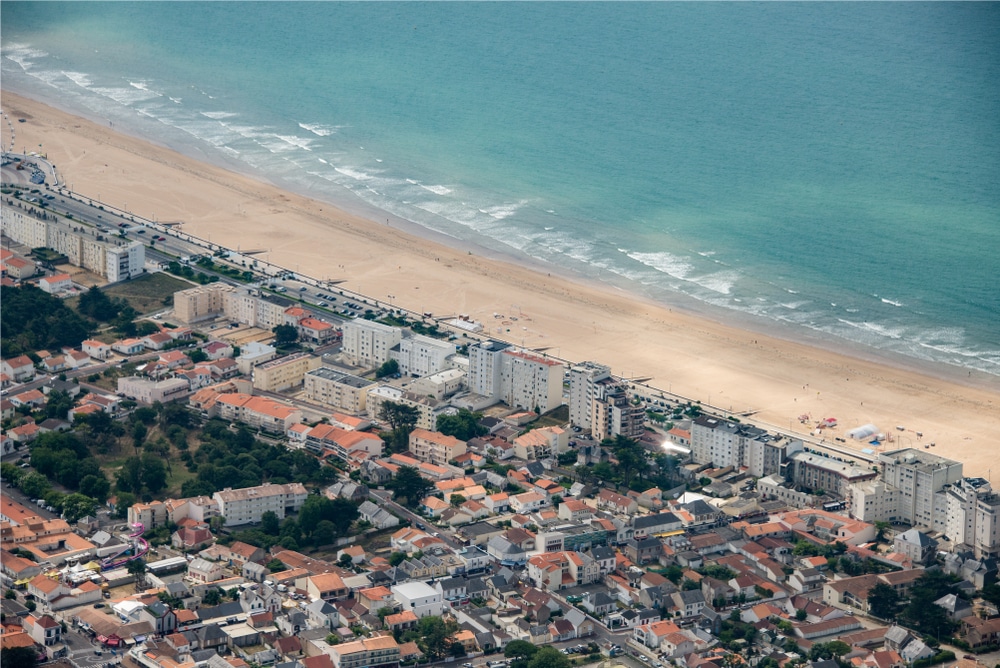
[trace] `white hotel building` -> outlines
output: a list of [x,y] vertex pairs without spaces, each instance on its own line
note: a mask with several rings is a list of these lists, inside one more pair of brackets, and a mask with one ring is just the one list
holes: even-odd
[[228,488],[213,495],[214,500],[219,504],[219,512],[225,519],[225,527],[260,522],[263,514],[268,511],[274,512],[280,521],[286,514],[298,511],[306,500],[308,493],[302,483],[274,484],[266,483],[262,486],[232,490]]

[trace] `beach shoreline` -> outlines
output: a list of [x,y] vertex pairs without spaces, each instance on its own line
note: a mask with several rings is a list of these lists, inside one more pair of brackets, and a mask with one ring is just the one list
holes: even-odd
[[[897,424],[911,425],[937,444],[934,452],[967,462],[966,473],[986,473],[999,448],[991,445],[999,423],[1000,378],[936,364],[803,334],[800,342],[743,314],[713,313],[681,300],[665,305],[582,276],[560,276],[545,267],[439,234],[391,215],[381,224],[360,203],[357,208],[316,200],[245,173],[192,159],[138,137],[119,133],[53,107],[3,91],[4,111],[31,117],[17,128],[28,144],[42,143],[67,184],[77,191],[151,219],[184,221],[184,231],[232,248],[268,248],[267,260],[319,279],[340,278],[347,289],[421,313],[470,314],[496,334],[493,314],[521,314],[513,331],[499,332],[505,339],[573,360],[589,359],[610,365],[618,376],[653,377],[651,385],[737,411],[758,409],[763,420],[779,426],[807,412],[815,419],[836,415],[845,428],[872,421],[887,433]],[[979,452],[972,459],[962,454],[971,441]],[[175,184],[170,190],[157,187],[161,181]]]

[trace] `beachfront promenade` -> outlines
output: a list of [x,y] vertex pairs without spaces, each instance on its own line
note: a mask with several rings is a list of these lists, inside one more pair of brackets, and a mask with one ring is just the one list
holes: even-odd
[[[244,269],[242,262],[263,276],[265,280],[290,275],[303,285],[324,290],[336,290],[357,301],[402,314],[423,322],[430,320],[454,334],[479,339],[487,338],[450,325],[447,320],[453,316],[429,316],[422,312],[410,309],[396,303],[344,288],[335,281],[322,280],[254,256],[241,254],[238,249],[233,249],[186,232],[175,222],[165,223],[147,219],[114,206],[62,187],[54,189],[73,202],[101,212],[106,218],[109,213],[131,223],[138,224],[160,234],[213,254],[220,252],[230,254],[228,262]],[[704,411],[725,417],[732,416],[745,421],[755,411],[753,406],[737,409],[713,405],[697,398],[687,397],[646,382],[637,382],[627,378],[619,378],[630,384],[634,394],[650,398],[655,397],[681,404],[691,403],[700,405]],[[784,426],[755,420],[754,424],[778,434],[801,440],[807,447],[828,452],[836,457],[853,459],[872,463],[877,456],[864,453],[845,444],[841,444]],[[539,353],[570,366],[577,362],[539,350]],[[491,333],[490,337],[517,346],[516,342]],[[161,245],[156,247],[157,252],[169,255]]]

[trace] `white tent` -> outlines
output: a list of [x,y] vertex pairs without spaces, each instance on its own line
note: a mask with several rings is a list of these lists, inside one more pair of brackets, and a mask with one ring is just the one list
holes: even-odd
[[863,440],[878,434],[879,432],[878,428],[873,424],[869,423],[852,429],[847,432],[847,435],[851,438],[857,440]]

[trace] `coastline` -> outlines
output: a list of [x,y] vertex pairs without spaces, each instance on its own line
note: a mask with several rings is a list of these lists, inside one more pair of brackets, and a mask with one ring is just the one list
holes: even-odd
[[503,338],[577,361],[588,359],[606,363],[620,376],[653,377],[651,385],[733,410],[760,410],[760,419],[775,425],[798,427],[795,416],[808,412],[815,419],[838,416],[843,430],[872,421],[888,434],[897,423],[925,433],[922,441],[904,436],[903,446],[936,441],[935,453],[965,461],[967,474],[986,474],[1000,447],[991,444],[1000,425],[998,380],[986,374],[959,378],[966,370],[949,371],[914,359],[884,360],[885,354],[815,337],[816,345],[788,340],[774,328],[727,315],[726,321],[686,304],[663,306],[583,277],[561,277],[495,252],[469,245],[397,219],[384,224],[277,187],[250,176],[202,163],[141,139],[118,133],[40,103],[3,91],[3,107],[13,117],[29,118],[17,131],[31,146],[41,142],[65,181],[76,191],[158,221],[184,220],[183,230],[234,248],[270,248],[267,260],[318,278],[344,279],[344,288],[420,312],[432,311],[437,315],[465,313],[495,329],[494,313],[521,314]]

